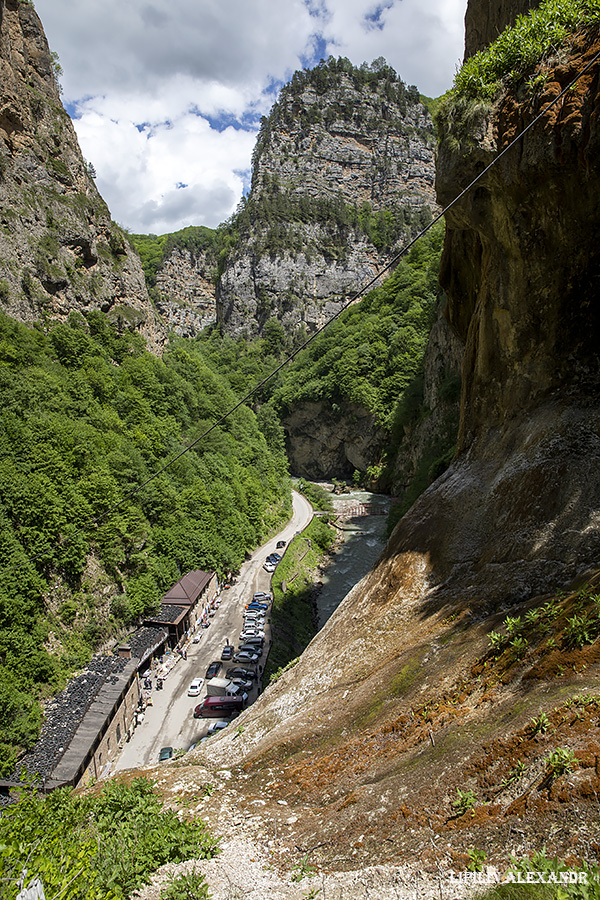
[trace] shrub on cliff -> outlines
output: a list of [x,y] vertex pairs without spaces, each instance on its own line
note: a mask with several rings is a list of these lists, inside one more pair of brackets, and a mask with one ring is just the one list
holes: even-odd
[[600,23],[600,0],[543,0],[538,7],[518,17],[514,25],[506,29],[493,44],[468,59],[456,75],[450,102],[458,97],[492,99],[498,90],[501,82],[505,77],[514,82],[529,72],[548,55],[553,55],[568,42],[569,38],[578,28]]

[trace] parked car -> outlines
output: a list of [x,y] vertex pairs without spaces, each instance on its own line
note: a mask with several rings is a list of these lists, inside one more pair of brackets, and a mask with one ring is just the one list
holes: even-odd
[[259,602],[270,602],[272,598],[270,593],[261,591],[253,594],[253,598],[252,598],[254,602],[258,601]]
[[266,614],[264,610],[246,610],[244,613],[244,620],[251,621],[264,621],[266,618]]
[[204,679],[200,677],[195,677],[191,683],[188,689],[188,696],[197,696],[200,694],[202,687],[204,683]]
[[205,676],[207,680],[217,676],[222,668],[222,664],[221,661],[212,661],[206,671],[206,676]]
[[221,658],[224,661],[232,660],[231,659],[233,655],[234,649],[233,645],[228,644],[224,646],[222,651]]
[[207,732],[207,736],[210,736],[215,733],[225,728],[230,724],[230,720],[217,720],[209,725]]
[[174,752],[173,747],[164,747],[160,750],[159,755],[158,761],[163,762],[169,760],[173,758]]
[[276,545],[277,550],[278,549],[283,548],[286,546],[286,541],[284,540],[279,540]]
[[233,667],[228,669],[226,673],[228,678],[233,679],[238,677],[256,680],[257,675],[255,670],[241,667]]
[[233,683],[238,686],[244,691],[248,691],[252,689],[253,685],[253,681],[249,679],[239,678],[241,677],[237,677],[232,679]]
[[250,650],[251,652],[262,653],[264,645],[264,639],[252,636],[248,638],[240,644],[238,650]]
[[269,604],[263,602],[253,601],[245,607],[246,611],[265,611],[269,609]]
[[244,629],[239,636],[239,642],[244,643],[249,639],[258,637],[264,640],[265,636],[265,632],[259,629]]
[[256,643],[251,642],[247,642],[238,647],[238,653],[242,652],[246,652],[257,655],[257,659],[261,657],[263,653],[263,649],[261,645]]
[[263,566],[264,570],[270,573],[274,572],[276,568],[276,564],[272,562],[268,561],[266,561]]
[[233,657],[233,661],[237,662],[246,663],[251,663],[253,664],[258,662],[260,658],[260,655],[254,652],[249,652],[238,650]]
[[244,697],[218,696],[207,696],[204,701],[195,708],[193,714],[195,718],[206,717],[217,717],[221,719],[225,716],[240,712],[243,710],[245,702]]

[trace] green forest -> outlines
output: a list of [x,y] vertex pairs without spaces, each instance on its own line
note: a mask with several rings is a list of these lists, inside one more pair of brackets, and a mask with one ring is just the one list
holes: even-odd
[[[133,332],[118,333],[101,312],[90,312],[86,317],[72,312],[67,323],[31,328],[0,315],[0,379],[3,401],[0,447],[0,699],[0,772],[7,775],[14,764],[16,747],[30,747],[37,737],[41,714],[39,701],[60,689],[69,674],[83,666],[100,643],[138,620],[186,572],[197,567],[223,573],[238,570],[246,554],[290,515],[290,488],[281,430],[269,411],[258,417],[245,405],[203,438],[194,449],[180,455],[237,402],[238,394],[204,354],[202,342],[173,342],[160,359],[147,352],[142,338]],[[180,456],[155,478],[149,478]],[[263,366],[270,362],[263,348]]]
[[[0,818],[0,881],[4,900],[17,899],[24,864],[42,879],[46,897],[64,900],[122,900],[143,887],[162,865],[190,859],[209,859],[219,852],[218,843],[201,820],[190,821],[179,816],[177,810],[164,808],[162,798],[151,782],[138,777],[129,784],[113,781],[105,785],[100,792],[81,795],[69,788],[60,789],[45,797],[40,796],[32,784],[27,785],[18,803],[5,810]],[[161,900],[210,900],[202,875],[169,877],[161,893]],[[209,792],[213,787],[207,783],[202,790]]]

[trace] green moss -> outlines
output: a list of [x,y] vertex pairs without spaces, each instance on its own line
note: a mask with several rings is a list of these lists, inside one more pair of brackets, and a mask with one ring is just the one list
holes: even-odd
[[70,174],[68,167],[62,159],[51,156],[48,160],[50,166],[56,174],[64,176],[69,176]]
[[392,696],[399,697],[413,684],[421,663],[421,658],[412,658],[390,682],[390,693]]

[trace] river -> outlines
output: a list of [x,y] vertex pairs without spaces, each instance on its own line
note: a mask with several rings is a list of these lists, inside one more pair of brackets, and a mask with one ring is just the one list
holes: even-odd
[[323,587],[317,598],[317,606],[319,629],[323,626],[342,600],[350,590],[371,568],[385,545],[386,518],[392,500],[388,495],[375,494],[362,490],[355,490],[341,495],[331,495],[336,513],[352,512],[360,513],[365,509],[372,514],[364,515],[357,515],[351,518],[338,518],[338,525],[342,539],[331,563],[324,572],[321,579]]

